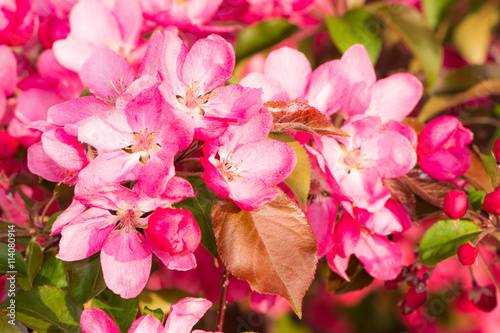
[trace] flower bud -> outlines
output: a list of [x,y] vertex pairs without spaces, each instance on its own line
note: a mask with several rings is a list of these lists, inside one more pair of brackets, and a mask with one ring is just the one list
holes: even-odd
[[486,194],[483,204],[483,209],[487,212],[493,214],[500,214],[500,190],[497,190],[490,193]]
[[443,209],[445,214],[452,219],[456,220],[464,216],[465,212],[467,211],[468,205],[468,200],[467,195],[463,192],[459,190],[453,190],[448,193],[445,197],[443,203]]
[[398,276],[393,280],[389,280],[384,282],[385,287],[388,289],[394,289],[399,288],[404,281],[404,278],[403,269]]
[[494,142],[493,149],[493,154],[497,161],[497,163],[500,163],[500,139],[498,139]]
[[408,291],[406,295],[405,299],[402,305],[403,314],[408,314],[423,305],[427,298],[427,289],[425,285],[421,283],[416,287],[415,286],[411,287]]
[[469,298],[474,305],[479,309],[487,312],[491,311],[495,308],[497,304],[496,293],[495,286],[491,285],[484,287],[474,285],[469,291]]
[[471,265],[476,262],[478,251],[472,244],[470,241],[468,243],[461,245],[458,249],[457,253],[459,261],[464,265]]
[[157,208],[149,218],[148,222],[148,226],[145,230],[147,238],[156,249],[167,252],[172,255],[181,253],[185,251],[194,252],[198,246],[201,240],[201,233],[199,227],[190,211],[181,209],[161,208]]

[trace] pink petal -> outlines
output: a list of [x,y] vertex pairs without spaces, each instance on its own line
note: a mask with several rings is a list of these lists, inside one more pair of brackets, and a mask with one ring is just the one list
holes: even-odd
[[372,277],[384,280],[391,280],[396,278],[400,272],[402,267],[402,252],[398,245],[389,241],[386,237],[375,234],[370,235],[362,234],[361,240],[356,248],[355,253],[356,257],[363,263],[366,270]]
[[84,259],[98,252],[103,246],[109,234],[114,228],[117,217],[109,213],[109,211],[96,208],[90,208],[79,215],[67,225],[63,227],[61,232],[60,249],[57,258],[66,261],[74,261]]
[[355,44],[345,51],[341,59],[343,63],[349,66],[359,74],[359,80],[365,82],[368,87],[371,87],[375,83],[376,79],[376,75],[374,70],[373,65],[367,52],[364,46],[360,44]]
[[182,253],[173,255],[169,254],[167,251],[163,251],[159,250],[152,246],[151,245],[151,250],[161,261],[165,266],[167,268],[171,270],[184,271],[193,269],[197,267],[197,263],[196,258],[192,252],[186,251]]
[[55,41],[53,45],[54,54],[58,62],[64,67],[68,69],[79,73],[83,64],[90,56],[95,49],[95,47],[89,43],[84,41],[78,40],[74,38],[70,35],[66,39],[60,40]]
[[335,247],[337,255],[344,258],[349,257],[353,253],[357,246],[359,241],[360,235],[360,228],[357,220],[352,218],[349,214],[344,214],[339,220],[335,226],[334,238],[335,242]]
[[125,148],[131,144],[133,140],[133,131],[128,125],[126,118],[126,114],[122,111],[112,111],[89,119],[78,129],[78,139],[81,141],[89,144],[97,149],[99,154],[107,151]]
[[314,201],[308,205],[306,215],[315,235],[318,246],[318,258],[322,257],[333,247],[334,243],[333,234],[334,226],[337,216],[338,202],[332,197],[320,197],[319,199]]
[[186,84],[190,84],[190,81],[185,83],[182,80],[182,70],[188,50],[180,38],[175,34],[169,31],[165,31],[164,34],[162,47],[160,57],[158,64],[158,69],[163,80],[162,85],[162,89],[160,89],[166,100],[174,102],[170,97],[174,97],[177,95],[184,96],[186,89]]
[[195,127],[194,139],[202,141],[213,140],[220,136],[224,133],[228,126],[228,122],[220,119],[201,116],[193,116]]
[[388,200],[383,208],[373,213],[362,213],[360,217],[360,222],[365,224],[368,229],[372,230],[376,233],[382,235],[387,235],[392,233],[405,231],[411,227],[411,219],[408,213],[399,202],[391,198]]
[[229,186],[227,182],[220,173],[214,165],[206,158],[200,156],[200,162],[204,169],[203,177],[208,187],[214,191],[217,194],[223,197],[228,198],[229,196],[230,190]]
[[59,164],[59,165],[67,170],[74,171],[79,171],[88,164],[88,158],[86,155],[85,147],[73,136],[68,135],[62,128],[56,128],[58,129],[48,131],[42,134],[42,140],[43,148],[47,155]]
[[137,42],[140,36],[143,20],[142,15],[142,11],[138,0],[131,0],[127,1],[114,1],[114,7],[112,8],[112,12],[117,21],[120,31],[121,35],[121,39],[125,43],[131,45],[135,45]]
[[[110,106],[104,104],[103,101],[99,100],[92,96],[88,96],[86,97],[77,98],[69,101],[52,106],[48,110],[47,120],[57,125],[62,126],[69,124],[74,124],[89,117],[99,114],[103,112],[113,110]],[[75,133],[68,133],[73,135]]]
[[128,332],[133,333],[160,333],[164,328],[162,323],[156,318],[149,314],[142,316],[134,321]]
[[103,310],[96,308],[86,308],[82,313],[80,318],[80,322],[81,328],[83,333],[118,333],[120,332],[117,326],[113,321]]
[[0,66],[0,88],[6,96],[13,94],[16,87],[17,81],[17,73],[16,60],[14,54],[8,47],[4,45],[0,45],[0,62],[3,66]]
[[32,88],[22,92],[18,96],[18,101],[15,112],[16,117],[24,123],[28,123],[32,121],[41,120],[46,120],[48,109],[54,105],[63,102],[57,91],[50,89]]
[[303,97],[308,83],[311,70],[309,62],[303,53],[288,47],[283,47],[278,50],[271,52],[267,58],[265,65],[264,73],[267,79],[279,82],[288,94],[290,100]]
[[89,177],[82,180],[78,183],[75,189],[75,196],[84,205],[96,207],[111,210],[116,210],[129,208],[135,206],[140,196],[136,192],[129,189],[128,188],[116,183],[107,183],[97,176]]
[[155,78],[158,76],[158,65],[159,59],[161,55],[160,53],[162,48],[163,36],[159,30],[154,31],[149,40],[147,50],[142,61],[141,66],[139,70],[139,77],[146,76],[151,76]]
[[144,288],[148,280],[151,269],[152,261],[152,254],[143,235],[135,230],[128,232],[124,229],[115,232],[118,234],[112,233],[107,241],[105,242],[101,252],[101,263],[105,282],[109,289],[115,293],[126,299],[136,297]]
[[250,73],[243,78],[240,83],[241,86],[253,88],[261,88],[263,92],[262,99],[264,101],[287,101],[290,99],[288,94],[279,82],[268,79],[264,74],[260,73]]
[[43,146],[41,142],[33,144],[29,147],[28,152],[28,169],[34,174],[40,176],[45,179],[49,181],[58,183],[63,180],[66,176],[68,170],[64,168],[58,164],[44,151]]
[[52,231],[51,235],[59,234],[64,226],[68,224],[79,215],[85,211],[86,206],[82,204],[79,200],[73,198],[71,205],[64,210],[57,218],[52,227]]
[[236,121],[241,124],[245,123],[259,111],[262,105],[261,97],[262,93],[261,89],[245,88],[236,84],[232,84],[227,86],[218,88],[213,91],[214,97],[209,98],[204,116],[207,117],[214,117]]
[[203,317],[205,313],[212,305],[211,301],[201,298],[195,298],[187,297],[189,298],[184,298],[171,306],[170,313],[165,324],[165,327],[162,333],[189,333],[195,324]]
[[246,180],[229,183],[230,187],[230,193],[229,198],[233,200],[238,207],[244,210],[250,211],[259,208],[265,204],[275,200],[279,193],[277,189],[270,187],[261,180],[257,178],[246,179]]
[[350,86],[349,86],[347,78],[349,76],[348,67],[338,60],[334,60],[323,64],[313,71],[310,77],[310,81],[305,97],[309,104],[328,116],[338,111],[343,105],[349,93]]
[[345,258],[343,258],[337,255],[335,251],[335,247],[333,247],[327,254],[327,262],[330,268],[333,271],[343,278],[347,281],[351,281],[346,273],[346,270],[348,266],[349,261],[349,257]]
[[403,73],[395,74],[375,82],[371,88],[371,102],[368,110],[365,114],[380,116],[383,122],[390,120],[394,120],[400,122],[410,114],[422,96],[423,88],[422,84],[414,75]]
[[182,79],[185,84],[193,88],[200,87],[199,96],[209,92],[222,85],[231,78],[235,64],[235,57],[233,48],[228,42],[218,35],[211,35],[206,38],[198,40],[192,47],[186,57],[182,71]]
[[109,49],[99,49],[94,52],[83,64],[81,68],[81,74],[84,82],[92,94],[104,99],[116,100],[117,96],[124,92],[127,87],[135,80],[135,74],[133,68],[125,59]]
[[165,191],[168,181],[174,176],[175,172],[173,161],[176,150],[172,155],[172,149],[168,150],[169,147],[164,146],[158,153],[150,155],[150,160],[146,163],[145,163],[140,172],[139,177],[141,181],[141,188],[149,197],[156,197]]
[[351,117],[358,114],[364,114],[369,106],[371,99],[371,93],[370,88],[365,82],[361,81],[354,84],[352,88],[344,106],[342,109],[342,113],[346,114],[346,115]]

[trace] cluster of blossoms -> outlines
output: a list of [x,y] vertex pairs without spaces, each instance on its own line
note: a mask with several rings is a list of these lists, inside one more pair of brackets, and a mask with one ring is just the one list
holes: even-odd
[[[105,285],[124,299],[136,298],[145,288],[180,287],[194,294],[203,291],[207,299],[186,298],[173,305],[165,325],[150,314],[137,318],[129,332],[189,332],[217,298],[222,264],[201,247],[202,232],[192,213],[176,204],[196,196],[191,177],[199,177],[215,195],[232,201],[241,211],[257,211],[284,193],[300,205],[304,202],[285,182],[300,161],[293,147],[285,142],[271,139],[280,120],[274,116],[285,109],[292,115],[309,109],[319,113],[327,123],[338,125],[340,136],[322,135],[296,127],[286,132],[304,153],[312,170],[307,203],[301,207],[317,240],[317,256],[325,259],[331,270],[349,282],[348,265],[356,257],[371,277],[387,281],[386,286],[394,288],[406,283],[410,288],[401,304],[404,314],[411,314],[427,300],[427,284],[433,271],[420,271],[420,264],[405,264],[404,253],[395,238],[412,226],[412,213],[391,190],[391,180],[404,178],[415,168],[434,179],[462,187],[467,183],[461,179],[472,163],[468,146],[474,135],[452,116],[434,118],[418,133],[404,121],[416,107],[424,91],[421,81],[411,74],[394,74],[378,80],[367,50],[360,44],[352,45],[339,59],[326,62],[313,70],[305,54],[285,45],[272,51],[259,66],[248,66],[238,84],[233,83],[236,59],[230,33],[240,28],[220,22],[254,23],[264,18],[285,17],[303,26],[317,24],[318,13],[331,7],[328,1],[298,0],[263,1],[257,0],[228,1],[86,0],[11,0],[0,6],[0,124],[7,131],[0,131],[0,218],[22,225],[29,216],[21,196],[12,189],[20,173],[31,186],[21,185],[25,197],[41,201],[49,197],[28,171],[48,181],[75,189],[71,203],[53,223],[50,236],[60,237],[57,258],[67,262],[79,261],[99,253]],[[104,311],[90,307],[81,314],[82,332],[120,331]],[[445,197],[441,208],[458,225],[470,207],[464,190],[454,190]],[[470,298],[477,307],[490,312],[496,305],[494,286],[481,287],[473,280]],[[265,313],[272,307],[288,307],[280,297],[252,292],[252,309]],[[466,266],[477,262],[477,240],[458,247],[458,260]],[[498,222],[500,193],[498,189],[485,195],[482,209]],[[231,277],[230,299],[240,300],[251,291],[248,284]],[[189,273],[197,275],[197,286],[181,281]],[[26,165],[19,163],[21,146],[27,149]],[[43,216],[60,210],[54,205],[44,208]],[[500,140],[493,153],[500,161]],[[161,266],[151,275],[155,261]],[[44,220],[34,221],[43,229]],[[405,1],[413,5],[420,1]]]

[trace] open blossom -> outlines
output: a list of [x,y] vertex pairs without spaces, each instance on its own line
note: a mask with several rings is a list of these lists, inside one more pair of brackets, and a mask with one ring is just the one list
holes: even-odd
[[395,131],[388,131],[383,128],[379,117],[371,116],[358,116],[351,119],[340,128],[351,135],[347,138],[319,137],[315,138],[315,143],[319,152],[324,156],[327,168],[344,194],[358,207],[374,212],[383,207],[391,195],[382,183],[383,179],[399,177],[409,172],[415,163],[416,157],[411,144],[405,137]]
[[35,0],[7,0],[0,3],[0,44],[12,46],[19,46],[25,44],[30,38],[33,33],[37,20]]
[[245,88],[236,84],[224,86],[225,82],[231,78],[235,62],[234,51],[229,43],[217,35],[211,35],[196,42],[188,51],[181,39],[172,33],[167,31],[164,35],[161,54],[158,66],[162,82],[159,88],[166,101],[180,113],[185,113],[192,117],[195,128],[194,139],[205,140],[214,139],[222,134],[229,124],[243,124],[256,114],[262,105],[260,89]]
[[[207,310],[211,307],[212,303],[206,299],[187,297],[171,305],[169,314],[165,323],[165,325],[156,318],[149,314],[142,316],[134,321],[128,333],[190,333],[193,327],[203,316]],[[83,333],[119,333],[120,331],[116,324],[103,310],[96,308],[88,308],[83,311],[80,322]],[[195,330],[194,333],[201,333],[206,331],[199,330]]]
[[470,165],[471,159],[469,151],[466,146],[472,142],[473,137],[473,133],[464,127],[457,118],[450,116],[442,116],[430,121],[422,131],[418,137],[418,144],[417,148],[418,164],[422,169],[431,176],[439,180],[453,180],[462,175],[466,172]]
[[241,209],[252,210],[260,207],[266,203],[273,201],[280,192],[272,187],[284,181],[293,170],[296,164],[296,155],[292,148],[285,143],[274,140],[266,140],[270,130],[272,118],[266,109],[264,109],[246,124],[241,126],[233,125],[220,137],[214,141],[205,143],[203,148],[205,157],[199,158],[205,170],[203,176],[208,187],[221,196],[233,200]]
[[[80,181],[75,190],[75,198],[71,208],[59,216],[53,226],[53,234],[61,232],[60,250],[57,257],[65,261],[81,260],[101,251],[100,255],[104,278],[107,287],[124,298],[136,297],[146,285],[151,269],[153,252],[169,269],[186,270],[196,267],[196,261],[193,253],[201,239],[200,229],[192,217],[183,220],[189,224],[189,232],[178,234],[183,228],[177,227],[164,237],[171,242],[188,242],[190,246],[172,250],[154,247],[157,242],[150,240],[151,234],[145,237],[139,230],[147,227],[148,219],[145,214],[163,206],[168,206],[194,195],[190,186],[186,186],[186,181],[178,178],[173,178],[169,183],[169,193],[157,198],[150,198],[140,190],[140,184],[135,184],[133,191],[118,184],[107,184],[98,178]],[[185,210],[185,214],[191,214]]]
[[142,23],[142,15],[138,0],[125,1],[113,0],[109,1],[99,0],[83,0],[75,4],[71,11],[69,19],[70,33],[66,38],[55,41],[53,47],[56,58],[64,67],[74,71],[79,72],[83,63],[96,49],[109,48],[132,62],[137,62],[135,53],[139,42]]

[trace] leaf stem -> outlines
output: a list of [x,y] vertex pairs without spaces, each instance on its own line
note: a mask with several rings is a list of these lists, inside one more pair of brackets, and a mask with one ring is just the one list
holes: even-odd
[[478,247],[478,252],[489,274],[492,279],[498,290],[500,290],[500,286],[491,269],[485,259],[482,253]]
[[227,301],[229,282],[229,278],[230,274],[227,270],[225,266],[223,266],[223,272],[221,288],[220,302],[218,316],[216,331],[221,332],[223,332],[223,328]]

